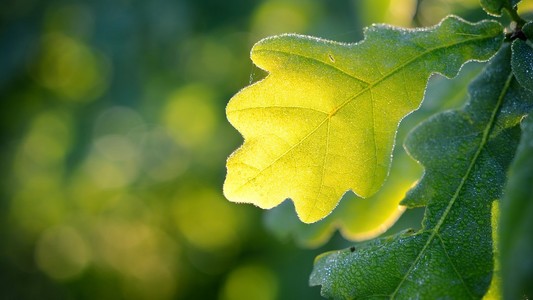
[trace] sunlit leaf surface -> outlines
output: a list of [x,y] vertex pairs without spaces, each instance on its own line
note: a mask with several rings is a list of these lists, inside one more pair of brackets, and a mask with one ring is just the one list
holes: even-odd
[[228,119],[243,136],[246,142],[227,161],[227,175],[224,187],[224,194],[230,201],[252,203],[263,208],[272,208],[288,198],[292,199],[299,217],[303,222],[310,223],[321,219],[330,213],[347,190],[351,190],[361,197],[368,197],[378,191],[387,176],[396,129],[400,120],[420,105],[428,77],[436,71],[449,77],[454,76],[465,61],[489,59],[501,42],[501,27],[497,22],[488,21],[472,24],[455,17],[449,17],[435,27],[416,30],[407,30],[381,25],[366,28],[364,41],[356,44],[344,44],[298,35],[285,35],[264,39],[254,46],[251,56],[256,65],[270,73],[265,79],[244,89],[232,98],[226,109]]
[[[293,239],[300,247],[311,248],[320,246],[328,241],[337,229],[345,239],[352,241],[361,241],[374,238],[388,230],[392,225],[402,228],[413,226],[418,228],[420,220],[410,215],[404,217],[404,221],[396,222],[406,208],[400,204],[406,193],[422,176],[423,168],[408,156],[403,147],[394,147],[390,173],[383,186],[377,193],[367,198],[358,197],[350,192],[346,193],[339,204],[332,213],[325,218],[312,224],[302,223],[294,213],[294,206],[288,201],[264,213],[264,222],[267,228],[281,240]],[[433,76],[429,82],[425,94],[423,104],[418,110],[402,120],[397,132],[396,143],[403,143],[409,131],[415,126],[437,112],[461,106],[468,99],[467,86],[478,75],[482,68],[483,63],[469,63],[462,68],[460,74],[451,80],[441,76]]]

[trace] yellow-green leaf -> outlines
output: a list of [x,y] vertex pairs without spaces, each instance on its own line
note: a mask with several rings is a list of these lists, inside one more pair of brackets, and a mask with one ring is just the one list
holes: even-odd
[[486,60],[494,54],[502,41],[502,28],[497,22],[487,21],[472,24],[455,17],[448,17],[435,27],[413,30],[377,25],[367,28],[362,43],[345,44],[299,35],[281,35],[262,40],[253,47],[251,57],[257,66],[269,72],[265,79],[242,90],[231,99],[226,110],[229,121],[243,135],[245,142],[227,161],[228,172],[224,186],[224,194],[230,201],[252,203],[263,208],[272,208],[288,198],[292,199],[299,217],[303,222],[310,223],[321,219],[330,213],[347,190],[351,190],[361,197],[368,197],[378,191],[387,176],[396,129],[400,120],[420,105],[428,77],[436,72],[452,78],[468,60]]

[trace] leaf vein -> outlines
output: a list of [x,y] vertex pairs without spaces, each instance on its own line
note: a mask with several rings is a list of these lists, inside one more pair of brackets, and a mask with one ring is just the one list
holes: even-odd
[[336,108],[334,110],[331,114],[333,115],[337,113],[341,109],[349,103],[361,95],[365,92],[373,88],[409,65],[422,57],[435,51],[441,50],[476,41],[486,39],[484,38],[477,38],[475,39],[470,39],[433,48],[431,48],[425,51],[413,56],[397,66],[393,68],[387,73],[382,77],[371,83],[367,86],[351,97],[344,102]]
[[455,264],[452,260],[447,251],[444,241],[440,235],[440,234],[437,233],[436,235],[440,242],[443,248],[444,253],[449,262],[457,276],[461,281],[461,282],[468,294],[469,294],[470,298],[475,299],[474,294],[473,296],[465,281],[464,280],[464,279],[459,272]]
[[250,178],[247,180],[237,188],[236,187],[235,191],[239,191],[240,190],[245,186],[254,180],[266,170],[272,167],[275,163],[281,159],[287,154],[300,145],[305,141],[324,125],[324,123],[330,119],[329,114],[324,120],[320,122],[318,126],[311,131],[299,141],[286,150],[285,152],[280,155],[274,160],[265,167],[258,172],[255,176]]
[[328,117],[327,120],[326,144],[324,157],[322,166],[321,179],[318,193],[317,193],[312,205],[312,209],[308,212],[308,218],[310,214],[312,214],[310,213],[316,209],[317,209],[318,198],[319,198],[321,193],[324,186],[324,178],[325,174],[328,155],[329,149],[330,131],[331,123],[331,118]]
[[372,141],[373,149],[374,154],[372,158],[373,161],[372,166],[373,166],[372,171],[373,176],[372,177],[371,186],[374,186],[376,180],[377,158],[377,147],[375,135],[376,130],[375,127],[376,121],[374,113],[375,108],[374,107],[374,97],[372,91],[373,90],[370,90],[371,108],[370,113],[372,121],[371,132]]
[[281,54],[296,56],[304,59],[309,60],[320,63],[327,67],[329,67],[343,74],[344,74],[353,79],[367,85],[370,83],[367,81],[357,77],[355,75],[351,74],[346,71],[341,69],[338,67],[320,60],[316,58],[304,55],[300,53],[271,49],[260,49],[258,50],[254,50],[255,53],[264,52],[276,53]]

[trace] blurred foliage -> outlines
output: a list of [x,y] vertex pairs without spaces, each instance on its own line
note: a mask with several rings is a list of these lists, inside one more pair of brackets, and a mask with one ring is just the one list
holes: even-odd
[[0,189],[0,299],[308,299],[319,298],[318,289],[308,287],[307,279],[315,256],[325,250],[347,246],[337,234],[323,249],[299,250],[291,241],[280,241],[264,230],[259,209],[250,206],[231,204],[224,199],[221,192],[226,156],[241,143],[241,138],[224,119],[224,107],[233,93],[265,75],[253,66],[247,56],[252,44],[268,35],[286,32],[310,34],[340,41],[355,42],[361,38],[362,27],[374,22],[386,22],[402,26],[431,25],[451,11],[473,21],[484,17],[476,1],[412,0],[341,0],[278,0],[228,1],[158,0],[72,1],[6,0],[0,11],[0,128],[1,134],[0,163],[3,173]]

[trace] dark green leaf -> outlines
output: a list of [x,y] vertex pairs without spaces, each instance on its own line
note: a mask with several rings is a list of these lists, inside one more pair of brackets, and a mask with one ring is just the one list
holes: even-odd
[[509,172],[507,184],[502,202],[500,232],[500,242],[504,299],[521,299],[524,294],[533,298],[533,183],[533,116],[529,115],[522,123],[522,137],[515,157]]
[[528,22],[522,29],[522,30],[528,38],[527,40],[515,39],[512,45],[512,65],[513,71],[519,83],[526,88],[533,91],[533,22]]
[[507,5],[511,5],[509,6],[514,7],[522,0],[480,0],[480,2],[484,10],[489,14],[496,16],[500,16],[502,9]]
[[471,99],[467,105],[460,110],[446,112],[435,116],[415,129],[408,138],[405,146],[412,156],[425,166],[426,172],[420,183],[409,194],[406,202],[412,205],[427,203],[426,211],[422,230],[416,233],[405,232],[398,235],[377,240],[364,247],[323,254],[317,258],[310,282],[313,285],[322,285],[322,294],[327,297],[339,299],[372,297],[433,299],[440,298],[460,299],[481,298],[486,292],[492,277],[493,267],[491,228],[491,213],[492,201],[500,197],[507,169],[519,140],[520,130],[518,125],[521,118],[532,106],[533,94],[524,89],[513,77],[510,65],[511,54],[510,47],[504,46],[478,79],[473,82],[469,89]]

